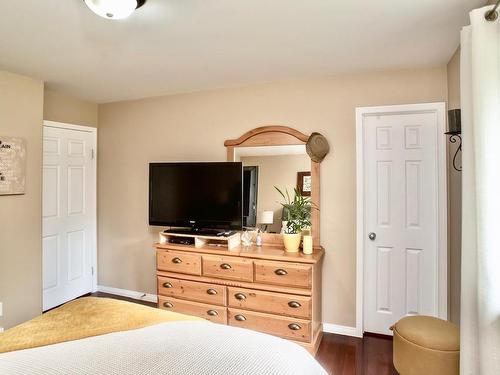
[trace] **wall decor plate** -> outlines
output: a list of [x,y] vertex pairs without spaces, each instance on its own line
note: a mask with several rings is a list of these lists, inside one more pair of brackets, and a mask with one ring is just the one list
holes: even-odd
[[25,194],[26,165],[26,143],[25,139],[16,137],[10,137],[0,136],[0,195],[4,195]]

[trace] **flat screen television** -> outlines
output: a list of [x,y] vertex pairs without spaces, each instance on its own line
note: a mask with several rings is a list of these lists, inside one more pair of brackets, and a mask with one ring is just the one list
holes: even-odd
[[243,197],[242,188],[243,170],[241,162],[205,162],[199,163],[184,162],[180,163],[149,163],[149,225],[191,228],[192,232],[208,229],[238,230],[242,228],[242,201]]

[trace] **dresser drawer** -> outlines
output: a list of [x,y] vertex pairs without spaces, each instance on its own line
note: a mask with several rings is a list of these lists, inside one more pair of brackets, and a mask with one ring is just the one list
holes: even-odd
[[159,270],[175,272],[187,274],[201,275],[201,255],[197,254],[191,254],[187,253],[168,250],[158,250],[157,253],[157,267]]
[[227,324],[227,309],[224,307],[182,300],[170,297],[159,296],[159,308],[179,313],[200,317],[216,323]]
[[233,257],[205,255],[203,258],[203,276],[227,279],[253,282],[253,261],[250,259]]
[[158,276],[158,291],[159,295],[172,297],[206,303],[225,306],[226,304],[226,287],[218,285],[212,284],[178,279]]
[[309,342],[311,337],[311,322],[306,320],[290,318],[261,313],[229,308],[228,311],[228,325],[255,330],[262,332],[271,334],[285,338],[301,341]]
[[228,287],[228,306],[238,308],[283,315],[291,316],[308,319],[311,318],[311,297],[301,296],[279,293],[263,291],[242,288]]
[[312,266],[308,265],[289,263],[266,261],[255,261],[255,280],[256,282],[290,286],[295,287],[310,288],[312,285]]

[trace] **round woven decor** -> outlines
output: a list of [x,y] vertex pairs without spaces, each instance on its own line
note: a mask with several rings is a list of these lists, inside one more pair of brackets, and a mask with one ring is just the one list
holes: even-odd
[[315,162],[321,162],[324,158],[329,152],[330,148],[328,142],[324,136],[319,133],[313,132],[309,138],[306,145],[306,150],[311,159]]

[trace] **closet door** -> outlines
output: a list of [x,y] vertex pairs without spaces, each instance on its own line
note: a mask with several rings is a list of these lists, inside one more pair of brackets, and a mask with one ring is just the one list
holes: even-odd
[[95,154],[96,144],[95,129],[79,130],[44,125],[43,134],[43,201],[42,211],[43,277],[43,311],[47,310],[92,291],[94,286],[96,235],[96,211]]
[[427,109],[403,111],[399,110],[363,117],[364,228],[362,233],[364,246],[364,331],[391,335],[390,326],[406,315],[424,315],[439,316],[439,256],[440,236],[446,235],[446,223],[440,223],[440,218],[446,217],[446,212],[440,212],[440,157],[439,138],[443,137],[437,112]]

